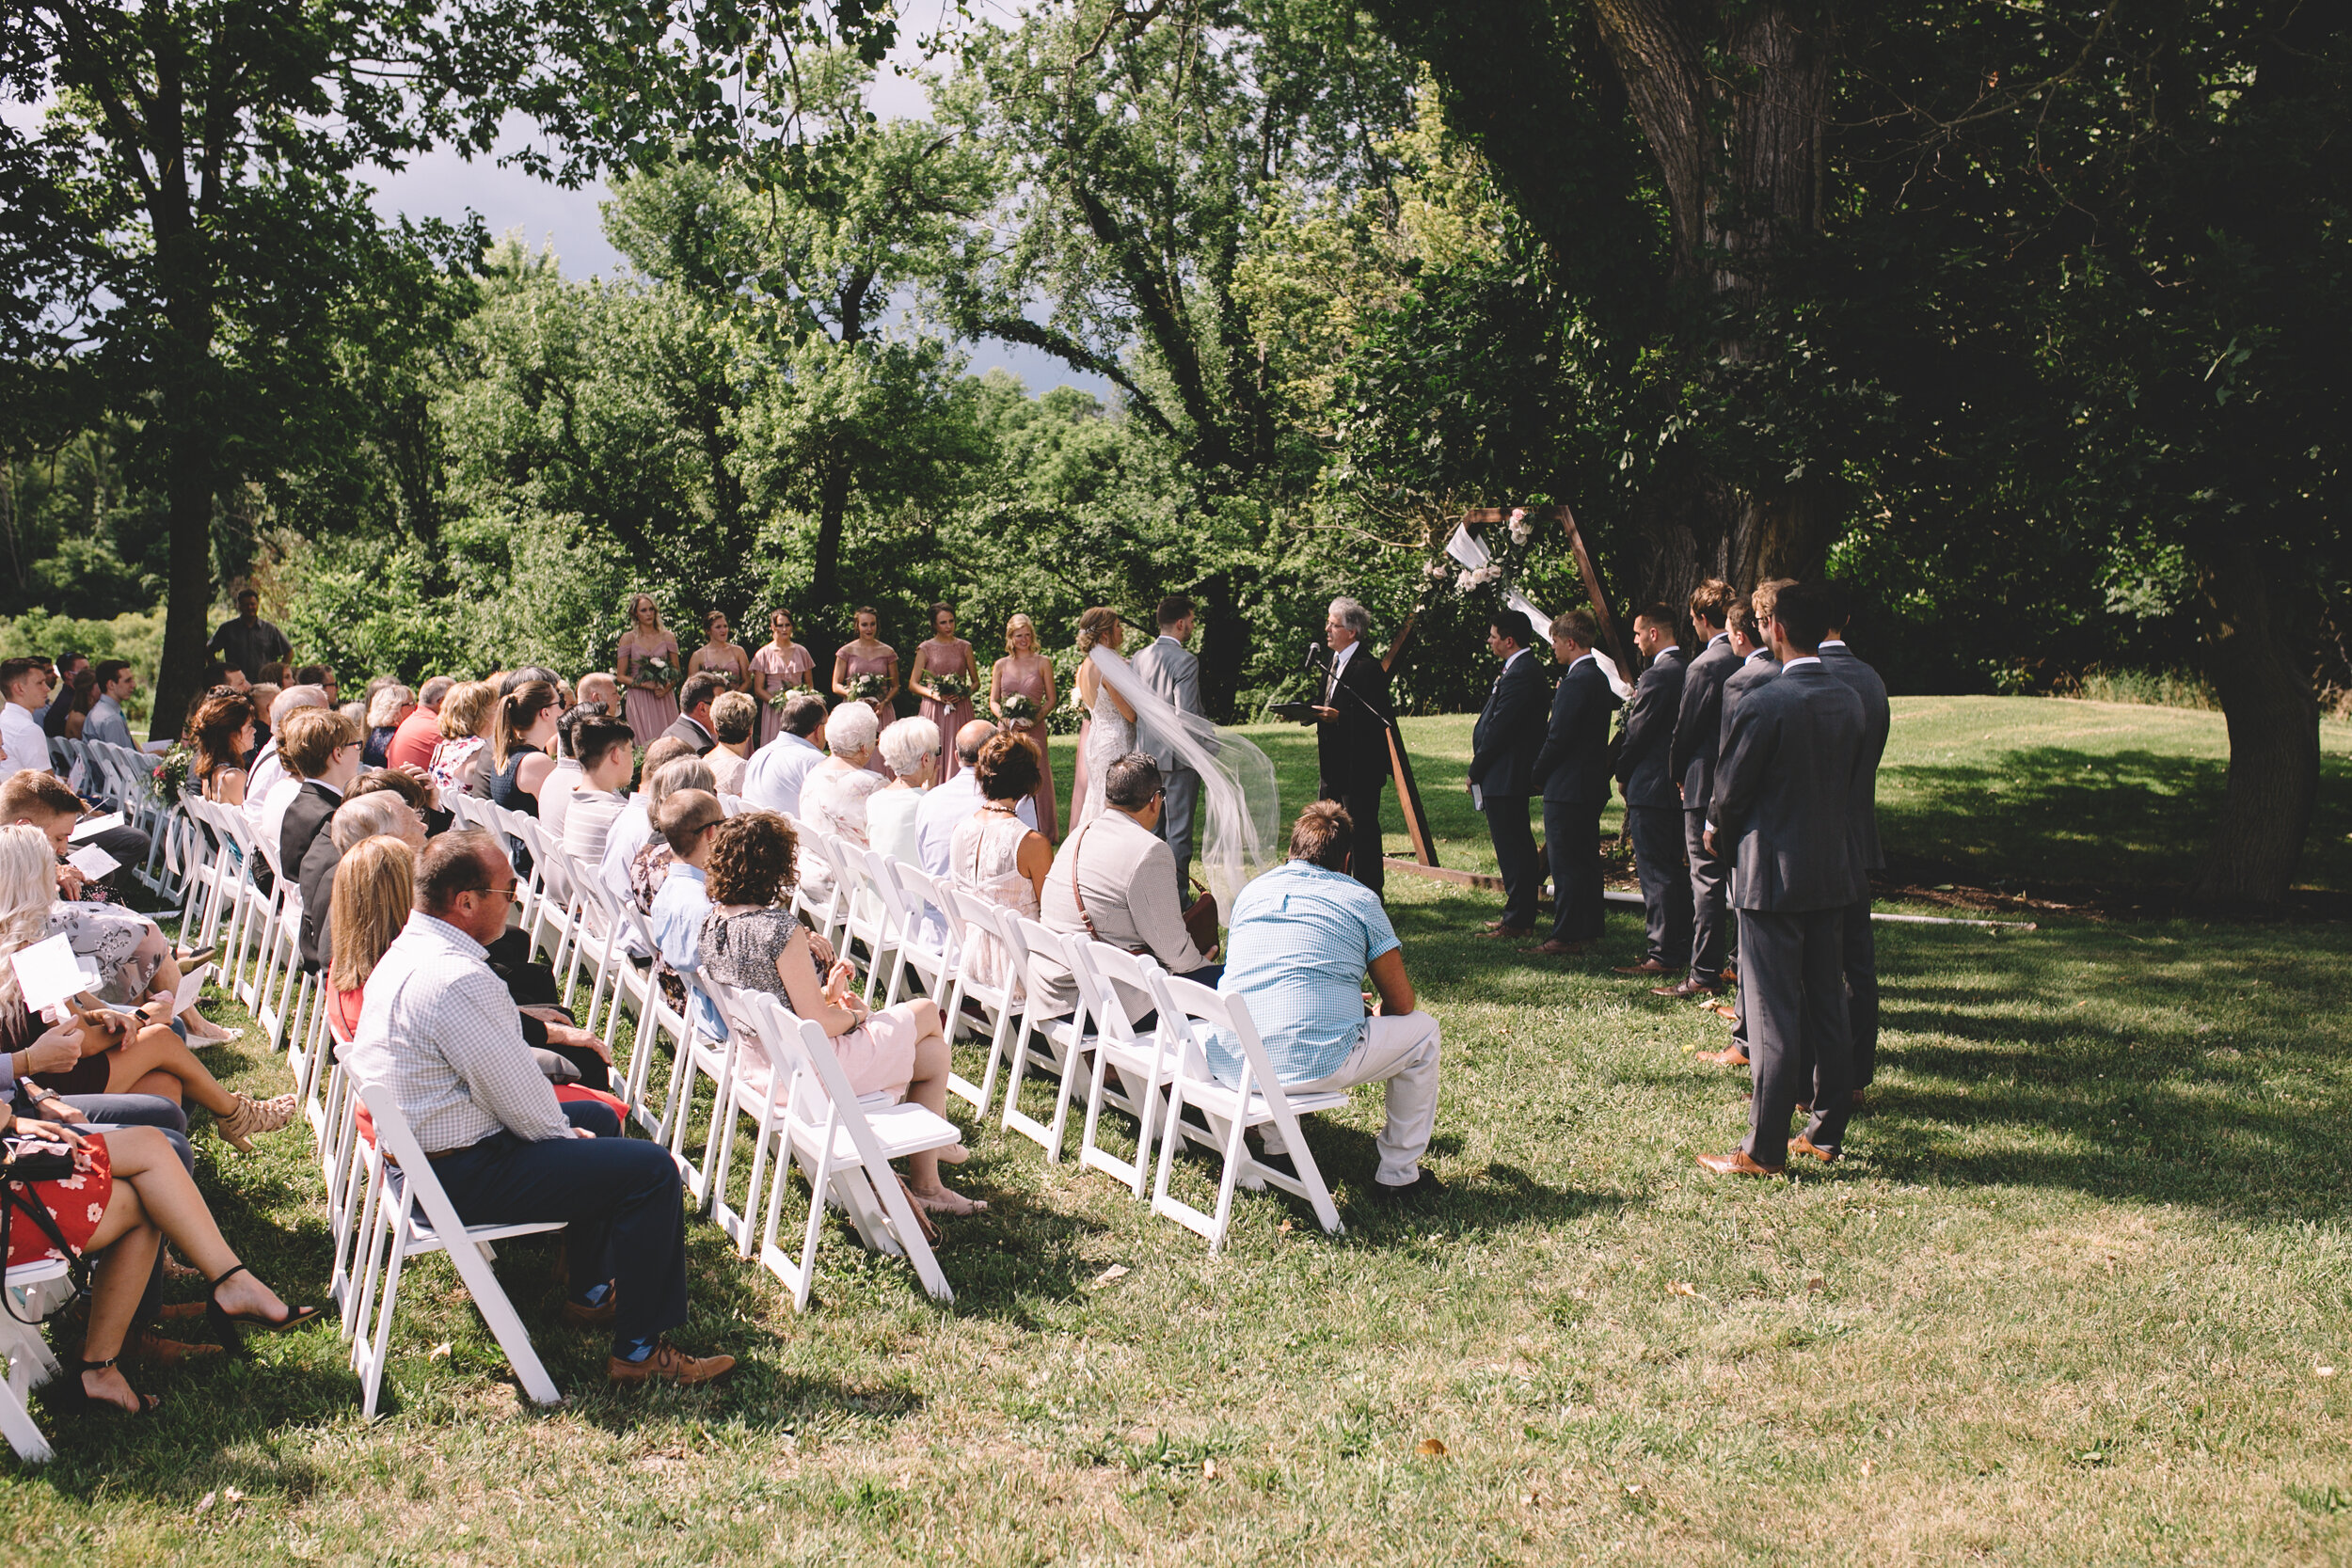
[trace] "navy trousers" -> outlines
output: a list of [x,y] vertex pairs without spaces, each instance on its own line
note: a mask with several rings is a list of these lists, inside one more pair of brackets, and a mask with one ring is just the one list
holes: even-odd
[[1597,829],[1601,803],[1544,800],[1543,807],[1547,854],[1550,864],[1555,910],[1551,939],[1565,943],[1596,942],[1603,936],[1605,903]]
[[1521,931],[1532,929],[1535,923],[1538,887],[1542,875],[1529,816],[1529,801],[1526,796],[1488,796],[1485,798],[1485,810],[1506,896],[1501,921],[1506,927]]
[[620,1137],[618,1120],[610,1108],[595,1101],[564,1106],[572,1124],[596,1132],[596,1138],[529,1142],[503,1132],[459,1150],[432,1157],[435,1171],[464,1222],[472,1225],[540,1221],[567,1221],[576,1290],[601,1279],[613,1281],[617,1299],[612,1337],[615,1352],[683,1323],[688,1316],[685,1227],[680,1173],[665,1148],[652,1143]]

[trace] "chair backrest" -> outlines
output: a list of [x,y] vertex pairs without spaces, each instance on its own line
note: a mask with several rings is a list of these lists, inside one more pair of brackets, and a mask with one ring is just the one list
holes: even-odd
[[[954,948],[949,923],[941,918],[941,899],[935,879],[916,866],[894,857],[879,856],[880,868],[889,879],[906,911],[909,923],[904,936],[928,949],[952,956]],[[935,922],[942,938],[934,945],[928,936]]]
[[1243,1090],[1270,1088],[1279,1096],[1280,1089],[1245,998],[1228,995],[1181,976],[1172,975],[1156,967],[1146,977],[1159,1013],[1160,1030],[1176,1029],[1182,1069],[1190,1078],[1208,1079],[1212,1074],[1206,1034],[1209,1030],[1223,1030],[1238,1045],[1243,1060]]
[[[1162,968],[1151,956],[1137,955],[1101,942],[1065,936],[1061,949],[1100,1031],[1121,1042],[1135,1042],[1138,1034],[1131,1021],[1131,998],[1148,1002],[1151,995],[1148,974]],[[1149,1006],[1133,1010],[1137,1018],[1150,1011]]]
[[462,1236],[464,1227],[399,1105],[398,1097],[389,1085],[353,1075],[353,1088],[373,1121],[378,1148],[388,1153],[417,1205],[423,1210],[430,1228],[446,1240]]

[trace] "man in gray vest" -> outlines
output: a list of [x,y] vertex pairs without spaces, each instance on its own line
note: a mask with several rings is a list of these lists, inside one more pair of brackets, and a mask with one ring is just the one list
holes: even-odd
[[1748,1000],[1754,1078],[1750,1135],[1730,1154],[1697,1156],[1702,1167],[1720,1174],[1772,1175],[1786,1168],[1790,1111],[1812,1089],[1812,1118],[1795,1150],[1825,1162],[1837,1158],[1851,1103],[1851,1059],[1844,974],[1844,912],[1868,895],[1852,828],[1852,805],[1864,762],[1865,721],[1861,698],[1824,668],[1817,653],[1827,624],[1826,596],[1818,586],[1799,583],[1780,591],[1766,632],[1782,663],[1780,675],[1749,692],[1740,705],[1721,761],[1706,833],[1717,853],[1736,845],[1730,903],[1739,911],[1740,985]]
[[[1133,657],[1136,673],[1155,692],[1182,713],[1198,717],[1204,731],[1210,727],[1200,689],[1199,659],[1184,646],[1195,626],[1195,606],[1187,596],[1172,595],[1162,599],[1155,613],[1158,637]],[[1136,747],[1152,757],[1160,771],[1166,804],[1157,831],[1171,851],[1179,903],[1187,902],[1190,866],[1195,852],[1200,777],[1184,763],[1171,736],[1157,733],[1150,724],[1137,725]]]

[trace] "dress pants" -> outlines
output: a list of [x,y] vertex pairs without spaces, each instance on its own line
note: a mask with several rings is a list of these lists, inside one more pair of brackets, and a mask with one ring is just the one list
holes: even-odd
[[1851,1109],[1852,1073],[1843,965],[1842,908],[1802,911],[1740,911],[1740,984],[1750,1020],[1753,1094],[1747,1152],[1760,1164],[1778,1167],[1787,1162],[1789,1115],[1798,1101],[1811,1091],[1815,1109],[1804,1134],[1822,1148],[1839,1146]]
[[1527,796],[1486,796],[1485,809],[1505,894],[1502,925],[1517,930],[1531,929],[1535,924],[1538,882],[1542,875],[1529,817]]
[[1710,985],[1720,985],[1726,953],[1729,918],[1727,896],[1728,861],[1706,848],[1704,841],[1707,812],[1686,808],[1683,812],[1684,847],[1689,866],[1689,880],[1693,918],[1689,974],[1691,980]]
[[1846,909],[1843,940],[1844,967],[1852,1049],[1852,1087],[1858,1090],[1868,1087],[1874,1079],[1879,1030],[1880,1005],[1870,899],[1866,898]]
[[1180,768],[1165,775],[1163,815],[1156,832],[1170,847],[1175,864],[1179,908],[1189,906],[1189,869],[1197,848],[1197,828],[1198,805],[1201,782],[1198,773],[1189,768]]
[[[195,1174],[192,1149],[186,1135],[188,1124],[184,1109],[166,1099],[144,1094],[95,1094],[58,1096],[66,1105],[84,1114],[86,1121],[75,1126],[77,1131],[100,1134],[110,1129],[147,1126],[160,1129],[192,1180]],[[151,1276],[136,1311],[135,1322],[151,1323],[160,1321],[167,1249],[159,1245]]]
[[564,1104],[566,1118],[599,1134],[592,1139],[562,1138],[533,1142],[502,1131],[471,1146],[431,1157],[434,1169],[460,1216],[468,1225],[541,1221],[569,1221],[568,1250],[577,1289],[600,1279],[614,1280],[617,1303],[612,1331],[615,1352],[685,1323],[688,1315],[685,1230],[681,1178],[667,1150],[656,1143],[622,1138],[612,1110],[597,1101]]
[[1677,807],[1627,806],[1626,812],[1644,903],[1646,929],[1646,958],[1677,971],[1690,963],[1692,921],[1692,884],[1683,861],[1683,816],[1687,815]]
[[1349,863],[1350,876],[1377,895],[1385,890],[1384,850],[1380,828],[1381,782],[1374,782],[1369,788],[1350,786],[1339,781],[1325,780],[1321,782],[1320,799],[1339,801],[1348,813],[1354,829]]
[[[1433,1136],[1439,1087],[1440,1028],[1437,1018],[1420,1009],[1406,1015],[1370,1017],[1355,1047],[1335,1071],[1315,1081],[1283,1084],[1287,1093],[1337,1091],[1370,1082],[1386,1082],[1386,1117],[1377,1143],[1380,1157],[1375,1180],[1385,1185],[1403,1186],[1418,1180],[1420,1161]],[[1267,1123],[1260,1128],[1263,1148],[1267,1155],[1289,1153],[1286,1138],[1277,1124]]]
[[1551,939],[1563,942],[1591,942],[1603,936],[1605,905],[1598,839],[1599,802],[1546,801],[1542,804],[1547,854],[1549,862],[1555,909]]

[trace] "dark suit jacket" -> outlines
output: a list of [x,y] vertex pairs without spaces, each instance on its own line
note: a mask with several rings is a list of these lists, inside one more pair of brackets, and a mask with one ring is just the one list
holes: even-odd
[[1891,728],[1891,712],[1884,683],[1872,667],[1858,658],[1843,643],[1824,644],[1819,653],[1824,669],[1856,692],[1863,702],[1865,717],[1864,760],[1854,809],[1855,831],[1863,865],[1867,870],[1882,870],[1885,864],[1875,819],[1875,780]]
[[1610,779],[1608,749],[1611,716],[1621,705],[1596,657],[1579,659],[1559,680],[1553,697],[1549,729],[1534,768],[1546,801],[1596,805],[1606,803]]
[[706,756],[717,744],[715,736],[689,717],[682,715],[663,732],[662,738],[675,738],[691,746],[696,756]]
[[1682,808],[1670,763],[1674,733],[1686,676],[1686,659],[1679,647],[1662,650],[1638,680],[1627,710],[1617,772],[1628,806]]
[[[1724,750],[1727,746],[1733,717],[1745,695],[1758,686],[1775,677],[1781,666],[1770,655],[1759,650],[1760,657],[1753,655],[1726,677],[1720,699],[1721,706],[1720,733],[1717,754],[1719,761]],[[1708,800],[1712,800],[1711,785]]]
[[333,843],[331,832],[323,831],[314,836],[299,868],[299,882],[303,893],[304,906],[299,936],[300,954],[307,969],[324,970],[331,962],[330,907],[334,879],[342,853]]
[[1547,681],[1539,670],[1537,657],[1531,651],[1515,657],[1496,679],[1473,730],[1473,755],[1467,778],[1487,797],[1526,798],[1534,788],[1534,762],[1545,740]]
[[1729,901],[1735,909],[1788,912],[1841,908],[1868,895],[1852,829],[1852,804],[1863,766],[1865,722],[1861,699],[1817,662],[1798,663],[1749,692],[1740,704],[1719,768],[1709,819],[1717,830],[1719,849],[1736,846]]
[[325,947],[327,895],[331,888],[333,860],[326,865],[325,882],[314,895],[310,871],[312,848],[322,845],[333,855],[327,826],[342,799],[316,781],[305,780],[287,808],[282,825],[279,864],[299,879],[305,899],[300,945],[306,961],[317,961],[315,955]]
[[1323,791],[1333,799],[1363,794],[1381,788],[1390,774],[1389,722],[1393,713],[1388,673],[1367,644],[1359,643],[1349,657],[1338,686],[1326,704],[1336,709],[1337,719],[1316,724],[1319,770]]
[[1720,635],[1687,667],[1669,757],[1670,774],[1682,785],[1682,801],[1686,810],[1704,811],[1711,797],[1713,769],[1718,756],[1722,732],[1721,712],[1723,684],[1741,664],[1726,635]]

